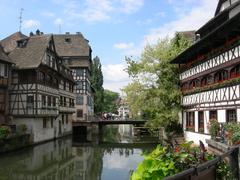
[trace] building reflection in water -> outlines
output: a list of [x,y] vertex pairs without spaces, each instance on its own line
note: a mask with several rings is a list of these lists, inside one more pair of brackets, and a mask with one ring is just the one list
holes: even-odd
[[106,180],[115,179],[113,180],[122,179],[120,180],[129,178],[129,171],[136,168],[136,166],[142,159],[141,155],[142,151],[140,148],[117,147],[122,145],[118,142],[114,145],[108,144],[94,144],[96,143],[82,144],[82,143],[78,146],[73,147],[72,138],[68,137],[57,141],[53,141],[26,149],[21,151],[0,156],[0,180],[99,180],[101,179]]

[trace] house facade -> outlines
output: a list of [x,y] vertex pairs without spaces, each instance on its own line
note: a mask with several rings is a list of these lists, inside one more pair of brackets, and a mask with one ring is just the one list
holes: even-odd
[[5,53],[1,45],[0,47],[0,125],[3,124],[7,124],[9,113],[9,88],[11,76],[11,68],[13,63],[12,62],[8,56]]
[[72,72],[64,63],[63,59],[57,55],[54,42],[53,35],[46,35],[38,33],[37,34],[17,41],[16,47],[11,51],[9,53],[9,57],[15,65],[12,70],[11,84],[9,90],[9,114],[12,118],[10,124],[18,126],[24,124],[27,126],[27,130],[32,136],[32,141],[36,143],[48,140],[66,135],[72,133],[72,115],[75,111],[74,104],[75,100],[74,87],[74,82]]
[[180,82],[182,94],[183,94],[182,101],[183,110],[181,116],[186,140],[191,140],[198,144],[201,139],[204,143],[206,139],[210,138],[208,124],[211,119],[217,119],[219,123],[240,122],[240,0],[219,0],[219,2],[215,14],[215,16],[195,33],[196,39],[195,43],[189,48],[173,60],[172,63],[178,64],[180,69]]
[[56,50],[59,55],[64,61],[68,67],[72,70],[74,80],[76,84],[75,92],[76,94],[76,101],[75,112],[73,116],[73,120],[76,121],[88,120],[92,120],[94,113],[93,94],[93,90],[91,87],[90,76],[91,78],[91,63],[92,65],[91,55],[92,51],[88,40],[84,38],[82,34],[78,32],[79,33],[73,34],[68,33],[64,34],[58,34],[54,35],[54,39],[56,46]]

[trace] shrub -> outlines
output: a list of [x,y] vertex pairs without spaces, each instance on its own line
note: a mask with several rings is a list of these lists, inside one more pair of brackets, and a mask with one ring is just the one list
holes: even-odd
[[11,129],[9,127],[5,126],[0,126],[0,138],[5,138],[11,133]]
[[210,119],[209,124],[209,132],[211,136],[212,139],[216,139],[216,138],[219,134],[220,126],[219,122],[215,119]]
[[229,124],[225,124],[224,127],[225,131],[225,135],[229,142],[231,142],[228,144],[235,144],[233,145],[240,144],[240,124],[234,123],[227,123]]

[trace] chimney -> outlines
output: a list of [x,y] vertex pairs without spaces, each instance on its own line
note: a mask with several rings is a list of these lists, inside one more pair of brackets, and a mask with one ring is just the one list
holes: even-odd
[[64,33],[67,35],[68,35],[71,33],[69,32]]
[[36,31],[36,35],[40,35],[40,30],[38,28]]
[[31,31],[29,34],[30,37],[34,36],[34,33]]

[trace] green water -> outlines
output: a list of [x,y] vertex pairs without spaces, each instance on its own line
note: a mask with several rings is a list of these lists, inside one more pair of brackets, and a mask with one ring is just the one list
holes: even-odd
[[[121,128],[113,127],[106,129],[101,141],[94,139],[94,142],[78,139],[81,141],[75,142],[72,137],[65,138],[60,140],[50,142],[16,152],[0,156],[0,180],[125,180],[129,179],[131,171],[136,168],[138,163],[143,159],[141,155],[143,151],[150,151],[155,145],[146,146],[146,144],[139,144],[142,139],[134,139],[128,131],[132,129],[128,127],[123,133]],[[138,141],[137,145],[134,144]]]

